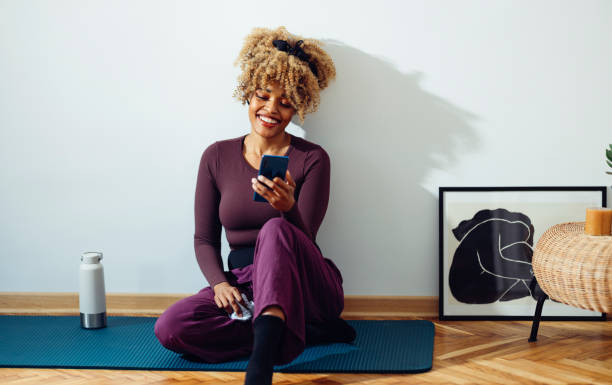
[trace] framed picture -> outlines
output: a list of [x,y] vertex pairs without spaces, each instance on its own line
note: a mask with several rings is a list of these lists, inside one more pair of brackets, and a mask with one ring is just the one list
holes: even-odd
[[[567,222],[584,222],[587,207],[606,207],[606,187],[439,187],[439,316],[441,320],[489,320],[504,319],[531,320],[534,315],[536,300],[532,297],[529,285],[533,276],[531,265],[532,254],[539,238],[547,229],[557,224]],[[542,320],[596,320],[605,319],[605,314],[577,308],[547,299],[543,306]]]

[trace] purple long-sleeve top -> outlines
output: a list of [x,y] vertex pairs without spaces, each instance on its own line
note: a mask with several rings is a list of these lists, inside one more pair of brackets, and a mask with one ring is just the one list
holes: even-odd
[[260,229],[269,218],[282,216],[299,228],[314,241],[328,206],[330,183],[330,163],[329,156],[321,146],[292,135],[290,145],[285,155],[289,157],[289,170],[296,183],[295,196],[296,203],[287,213],[274,209],[268,202],[254,202],[251,179],[257,176],[258,170],[252,167],[243,156],[243,143],[246,135],[238,138],[215,142],[204,151],[200,161],[195,194],[195,224],[194,245],[197,262],[210,286],[226,281],[221,256],[221,234],[223,225],[231,250],[254,246]]

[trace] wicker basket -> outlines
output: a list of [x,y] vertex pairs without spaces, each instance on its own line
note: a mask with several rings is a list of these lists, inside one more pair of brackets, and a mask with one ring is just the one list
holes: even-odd
[[539,240],[534,251],[532,264],[535,276],[540,286],[548,295],[552,299],[579,308],[603,312],[609,312],[612,308],[612,236],[591,236],[584,233],[584,222],[573,222],[555,225],[546,231]]

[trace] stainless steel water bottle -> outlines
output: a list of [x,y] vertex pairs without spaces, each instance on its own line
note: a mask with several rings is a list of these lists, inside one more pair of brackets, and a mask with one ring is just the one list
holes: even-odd
[[86,252],[81,255],[81,260],[79,278],[79,298],[80,316],[81,328],[93,329],[106,327],[107,323],[104,276],[103,266],[100,262],[103,257],[102,252]]

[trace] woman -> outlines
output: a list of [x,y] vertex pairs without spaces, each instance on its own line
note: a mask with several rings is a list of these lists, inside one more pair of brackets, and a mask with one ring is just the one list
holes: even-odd
[[[199,167],[195,198],[195,252],[199,266],[210,285],[194,295],[179,301],[165,311],[155,325],[155,334],[165,348],[182,353],[189,359],[217,362],[235,359],[251,354],[245,383],[271,383],[273,364],[289,363],[302,352],[307,342],[351,342],[355,337],[354,330],[338,317],[343,309],[342,276],[332,261],[323,257],[316,243],[316,235],[325,213],[329,198],[330,163],[328,155],[320,146],[284,132],[296,112],[302,121],[305,114],[317,110],[320,93],[336,75],[332,61],[315,40],[298,40],[281,27],[275,30],[257,28],[248,36],[238,58],[242,71],[235,95],[243,104],[247,103],[251,129],[249,134],[238,138],[216,142],[204,150]],[[288,156],[290,160],[285,179],[257,177],[260,160],[263,154]],[[229,256],[230,271],[224,273],[220,251],[222,225],[232,250]],[[267,199],[265,203],[253,201],[253,191]],[[251,300],[255,305],[248,309]]]

